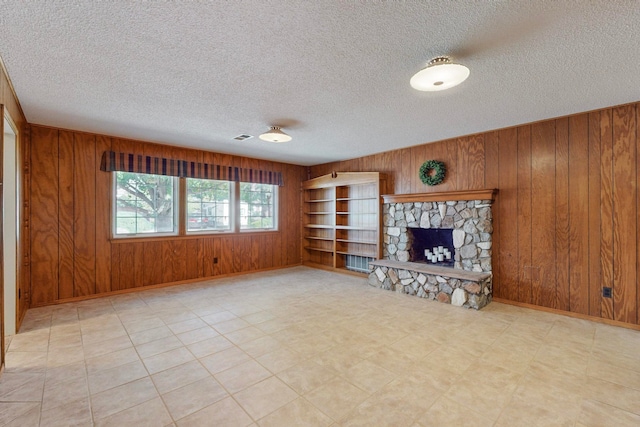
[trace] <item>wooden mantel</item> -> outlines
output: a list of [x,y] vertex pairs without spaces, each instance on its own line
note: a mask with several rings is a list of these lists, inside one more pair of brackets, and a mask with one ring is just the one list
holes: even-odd
[[451,201],[474,200],[494,200],[499,189],[483,189],[481,190],[471,190],[461,191],[441,192],[419,193],[392,195],[382,195],[384,203],[398,203],[421,202],[442,202]]

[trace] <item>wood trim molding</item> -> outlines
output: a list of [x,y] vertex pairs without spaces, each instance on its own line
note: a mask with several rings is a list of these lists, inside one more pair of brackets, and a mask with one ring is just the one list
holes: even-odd
[[438,202],[470,200],[494,200],[499,189],[484,189],[480,190],[473,190],[459,191],[443,192],[419,193],[392,195],[382,195],[383,203],[397,203],[420,202]]
[[491,302],[494,302],[530,309],[550,313],[569,317],[579,319],[586,320],[598,323],[640,331],[640,325],[628,323],[590,315],[557,309],[531,304],[500,298],[493,297]]

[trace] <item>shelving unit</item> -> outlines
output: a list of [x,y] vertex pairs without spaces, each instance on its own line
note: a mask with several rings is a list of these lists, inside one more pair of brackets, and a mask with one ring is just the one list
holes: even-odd
[[303,262],[308,265],[325,268],[363,272],[368,272],[368,261],[381,258],[381,234],[380,195],[384,190],[384,177],[378,172],[339,172],[334,175],[326,175],[302,183],[303,205]]

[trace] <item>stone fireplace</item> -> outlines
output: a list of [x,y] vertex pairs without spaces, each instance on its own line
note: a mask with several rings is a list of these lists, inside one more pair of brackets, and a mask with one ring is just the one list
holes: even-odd
[[384,196],[383,215],[383,259],[370,263],[371,271],[368,282],[374,286],[461,306],[478,309],[489,303],[492,295],[491,269],[492,230],[493,232],[491,205],[497,190],[477,190],[464,192],[432,193]]

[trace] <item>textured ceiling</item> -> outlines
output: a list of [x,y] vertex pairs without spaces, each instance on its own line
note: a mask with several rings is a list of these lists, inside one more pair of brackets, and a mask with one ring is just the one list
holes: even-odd
[[[0,1],[0,52],[27,118],[35,123],[306,165],[344,159],[640,100],[640,4],[637,0],[567,1],[328,1],[258,0],[178,2],[14,1]],[[411,89],[408,79],[434,56],[447,54],[470,68],[472,74],[464,84],[445,92],[423,93]],[[271,125],[282,125],[293,141],[281,144],[266,143],[256,138]],[[257,137],[245,141],[232,140],[244,132]]]

